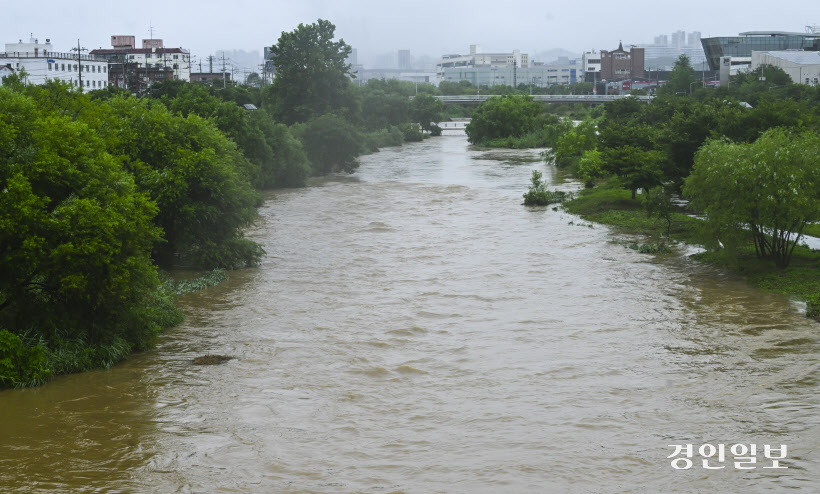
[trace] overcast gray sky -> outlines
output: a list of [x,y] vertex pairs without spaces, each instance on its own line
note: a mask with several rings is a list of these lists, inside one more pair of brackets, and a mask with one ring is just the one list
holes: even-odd
[[183,46],[200,58],[224,49],[258,50],[275,43],[282,31],[291,31],[300,23],[310,23],[319,18],[330,20],[337,26],[336,34],[357,49],[362,59],[400,49],[410,49],[413,56],[468,52],[469,44],[479,44],[484,51],[510,51],[517,48],[526,53],[562,48],[575,52],[592,49],[614,49],[620,40],[626,43],[652,42],[654,36],[680,30],[701,32],[703,37],[731,35],[750,30],[804,31],[806,24],[820,24],[820,11],[817,0],[793,0],[783,3],[755,0],[685,0],[678,2],[652,0],[552,2],[541,0],[450,1],[427,2],[376,0],[311,0],[293,1],[271,0],[141,0],[137,2],[73,1],[42,0],[37,2],[3,2],[3,43],[29,37],[31,33],[42,41],[49,37],[57,50],[66,50],[79,39],[88,48],[109,47],[111,34],[134,34],[138,41],[149,36],[149,25],[155,26],[155,37],[164,39],[167,46]]

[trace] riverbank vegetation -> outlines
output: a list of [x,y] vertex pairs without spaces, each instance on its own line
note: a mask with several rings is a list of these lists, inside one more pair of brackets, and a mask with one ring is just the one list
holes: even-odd
[[[409,99],[416,91],[414,84],[375,80],[360,86],[351,80],[346,60],[351,48],[342,41],[334,41],[334,25],[321,20],[283,34],[272,50],[278,78],[267,87],[211,86],[174,81],[156,83],[136,97],[115,87],[86,93],[54,80],[42,86],[25,85],[21,76],[6,77],[0,91],[0,326],[0,388],[38,385],[57,375],[110,366],[136,351],[152,348],[160,331],[180,323],[183,315],[173,304],[178,294],[212,285],[225,277],[224,270],[256,265],[264,254],[262,247],[242,234],[253,223],[264,189],[305,186],[309,177],[355,170],[357,156],[436,133],[431,123],[441,119],[442,105],[432,97]],[[175,284],[163,278],[160,271],[181,268],[213,270],[203,279]]]
[[[630,98],[605,104],[602,116],[565,130],[547,158],[557,166],[571,169],[587,186],[576,199],[565,203],[565,209],[593,221],[613,225],[628,233],[642,233],[659,240],[666,238],[703,245],[708,251],[695,257],[744,275],[754,286],[795,296],[809,302],[809,314],[816,317],[820,309],[820,254],[799,244],[803,234],[820,230],[815,225],[820,219],[820,178],[815,158],[820,152],[820,89],[791,83],[777,68],[761,68],[785,84],[775,89],[761,84],[758,77],[743,75],[733,80],[730,88],[703,88],[691,94],[668,87],[649,105]],[[677,63],[669,84],[686,83],[692,70],[684,56]],[[672,196],[678,194],[689,200],[686,211],[672,202]],[[740,101],[753,101],[750,107]]]

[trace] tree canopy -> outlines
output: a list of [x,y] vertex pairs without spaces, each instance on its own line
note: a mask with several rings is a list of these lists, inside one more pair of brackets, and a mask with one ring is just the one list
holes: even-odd
[[820,219],[820,170],[817,166],[817,157],[820,152],[820,136],[814,132],[792,132],[782,129],[772,129],[750,144],[737,144],[723,140],[711,140],[697,152],[692,173],[687,179],[683,191],[691,200],[693,206],[705,212],[713,243],[720,240],[730,251],[736,251],[746,238],[751,237],[758,257],[772,259],[779,268],[788,266],[794,247],[799,241],[806,224]]
[[333,112],[346,106],[352,91],[348,76],[351,66],[345,61],[353,49],[342,40],[334,41],[335,26],[329,21],[320,19],[315,23],[306,25],[301,23],[293,32],[283,32],[278,41],[270,50],[271,60],[276,70],[276,76],[273,82],[267,89],[272,111],[276,119],[287,124],[306,121],[317,116]]

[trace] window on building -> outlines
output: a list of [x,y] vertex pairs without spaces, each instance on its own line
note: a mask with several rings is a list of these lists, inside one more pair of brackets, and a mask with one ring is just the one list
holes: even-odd
[[174,56],[173,54],[173,59],[177,60],[179,57],[176,53]]
[[51,71],[52,71],[52,65],[53,65],[52,63],[48,63],[48,70]]
[[175,70],[179,68],[178,64],[173,64],[173,69],[175,69]]

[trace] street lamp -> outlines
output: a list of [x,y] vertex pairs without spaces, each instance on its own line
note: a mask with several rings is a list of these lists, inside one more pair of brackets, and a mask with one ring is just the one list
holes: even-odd
[[692,82],[691,82],[689,86],[690,86],[689,91],[691,97],[692,94],[692,85],[700,81],[694,81]]

